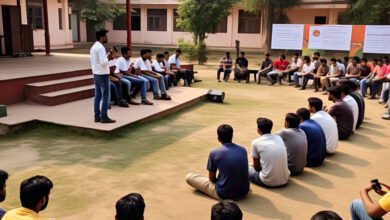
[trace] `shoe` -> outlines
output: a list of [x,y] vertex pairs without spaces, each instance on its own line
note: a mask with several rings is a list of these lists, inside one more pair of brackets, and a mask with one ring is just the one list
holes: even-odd
[[141,104],[146,105],[152,105],[154,104],[146,99],[145,99],[143,100],[142,100]]
[[154,98],[154,100],[162,100],[162,97],[159,95],[155,95]]
[[305,90],[307,88],[303,87],[298,90]]
[[101,118],[99,117],[95,117],[95,120],[94,120],[96,123],[101,122]]
[[382,119],[389,120],[390,120],[390,114],[386,113],[382,116]]
[[238,80],[238,83],[241,83],[241,80]]
[[129,104],[124,100],[120,100],[122,101],[119,101],[118,105],[119,107],[123,107],[128,108],[129,106]]
[[219,83],[221,83],[221,80],[218,80]]
[[129,99],[128,104],[133,105],[140,105],[141,103],[136,102],[132,100],[130,100]]
[[109,118],[105,118],[107,119],[103,119],[102,118],[101,123],[106,124],[111,123],[115,123],[116,121]]
[[380,104],[384,104],[386,103],[382,100],[379,100],[378,103]]
[[299,85],[295,85],[295,88],[299,88],[300,86]]
[[165,100],[169,101],[173,99],[169,96],[170,95],[164,94],[161,96],[161,100]]
[[202,82],[202,80],[196,79],[194,79],[194,81],[195,83],[200,82]]

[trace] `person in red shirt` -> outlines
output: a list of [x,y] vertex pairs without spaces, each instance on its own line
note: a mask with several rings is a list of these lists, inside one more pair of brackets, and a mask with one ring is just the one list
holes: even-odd
[[274,61],[273,65],[274,69],[274,70],[268,73],[267,76],[268,79],[271,85],[274,85],[278,80],[279,78],[279,84],[281,84],[282,77],[280,77],[290,64],[286,59],[285,61],[285,55],[281,54],[283,55],[280,55],[278,60]]

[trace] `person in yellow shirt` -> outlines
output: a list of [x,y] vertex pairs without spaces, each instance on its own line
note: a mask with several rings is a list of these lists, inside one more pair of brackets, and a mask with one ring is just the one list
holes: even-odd
[[26,180],[21,183],[20,190],[20,198],[22,207],[14,209],[10,211],[5,214],[2,220],[42,220],[38,212],[45,210],[48,204],[50,192],[53,187],[53,184],[51,180],[44,176],[35,176]]
[[[351,205],[350,209],[352,218],[352,220],[365,220],[380,219],[390,211],[390,186],[383,183],[378,183],[382,186],[381,189],[376,188],[374,182],[361,189],[360,192],[361,200],[354,200]],[[370,197],[369,193],[372,189],[379,195],[383,196],[378,202],[374,202]],[[387,188],[384,191],[383,188]]]

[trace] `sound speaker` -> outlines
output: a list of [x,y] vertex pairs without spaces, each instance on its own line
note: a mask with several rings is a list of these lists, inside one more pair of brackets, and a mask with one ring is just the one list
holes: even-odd
[[210,89],[208,92],[207,97],[208,100],[212,102],[223,103],[225,96],[225,92],[217,90]]

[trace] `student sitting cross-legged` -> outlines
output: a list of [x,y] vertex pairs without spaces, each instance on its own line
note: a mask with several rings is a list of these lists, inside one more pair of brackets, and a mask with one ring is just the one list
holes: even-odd
[[[248,166],[248,161],[246,149],[232,142],[233,134],[233,128],[229,125],[220,125],[217,131],[218,135],[218,139],[222,146],[212,151],[209,155],[207,169],[209,172],[209,178],[207,178],[195,173],[190,173],[186,175],[186,180],[189,185],[211,197],[218,200],[225,199],[242,199],[249,191]],[[218,176],[216,175],[218,170]]]
[[252,148],[253,166],[249,166],[249,170],[250,180],[254,183],[261,186],[268,187],[280,187],[286,185],[290,176],[290,172],[288,168],[287,153],[286,147],[281,137],[275,134],[271,134],[273,123],[272,121],[266,118],[257,118],[257,130],[260,135],[260,137],[252,141]]
[[300,117],[293,113],[288,113],[285,118],[285,129],[282,130],[276,133],[278,135],[282,138],[285,144],[287,151],[288,161],[288,165],[291,175],[298,175],[302,173],[306,165],[306,161],[308,148],[307,140],[305,132],[299,128],[300,121]]
[[308,147],[307,162],[307,167],[313,167],[320,166],[323,162],[326,156],[326,142],[325,135],[320,125],[314,120],[310,119],[310,115],[311,115],[309,110],[305,108],[297,109],[297,115],[299,115],[301,119],[301,123],[298,128],[302,129],[305,133],[307,138]]

